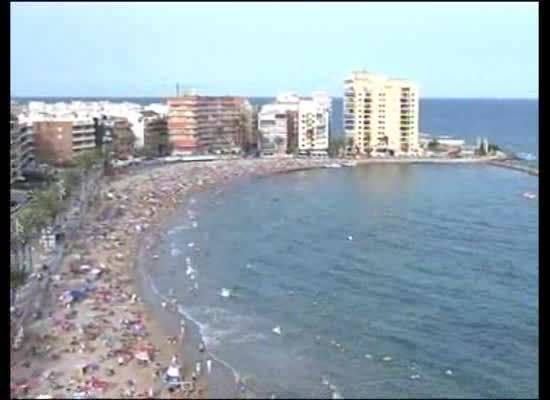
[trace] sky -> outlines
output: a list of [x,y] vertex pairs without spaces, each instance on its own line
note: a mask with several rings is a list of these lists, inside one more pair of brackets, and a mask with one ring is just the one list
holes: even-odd
[[11,2],[11,96],[170,96],[175,94],[177,82],[183,88],[195,88],[202,94],[269,96],[290,90],[305,95],[318,89],[334,96],[342,96],[344,81],[352,71],[363,69],[388,76],[413,80],[419,85],[422,98],[538,98],[538,4],[534,2],[471,3],[358,3],[278,3],[274,2],[256,3],[99,3],[25,3]]

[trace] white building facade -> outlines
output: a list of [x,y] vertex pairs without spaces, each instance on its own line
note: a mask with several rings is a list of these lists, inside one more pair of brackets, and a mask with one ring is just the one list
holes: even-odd
[[327,155],[329,144],[330,108],[330,103],[326,103],[313,99],[309,100],[300,100],[298,107],[298,149],[300,154],[323,155]]
[[349,145],[349,150],[359,154],[375,156],[384,154],[389,155],[403,155],[415,154],[419,152],[419,91],[416,84],[404,80],[390,79],[384,76],[365,72],[354,72],[349,80],[345,80],[344,107],[343,123],[345,135]]
[[258,129],[261,139],[263,153],[273,153],[278,154],[300,152],[304,154],[316,154],[323,155],[327,153],[329,143],[330,129],[331,98],[323,92],[315,92],[309,97],[301,97],[294,92],[279,94],[273,104],[264,105],[261,109],[258,116]]
[[258,116],[259,147],[264,154],[268,155],[281,154],[285,154],[288,147],[289,137],[289,133],[292,129],[292,118],[288,104],[279,104],[275,103],[262,106]]

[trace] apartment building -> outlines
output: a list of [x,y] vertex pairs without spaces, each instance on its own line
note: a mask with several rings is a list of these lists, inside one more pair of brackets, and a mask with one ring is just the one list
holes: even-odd
[[113,119],[122,118],[127,120],[135,137],[134,149],[142,149],[145,145],[145,124],[149,118],[144,122],[143,112],[153,111],[158,118],[166,118],[169,107],[165,104],[151,104],[144,106],[136,103],[126,102],[94,101],[88,102],[74,101],[69,103],[61,102],[56,103],[34,102],[30,102],[28,107],[31,114],[35,116],[38,115],[53,117],[65,116],[75,114],[86,115],[92,118],[104,119]]
[[145,110],[141,112],[141,121],[143,124],[144,147],[149,154],[159,156],[164,156],[170,154],[170,147],[168,133],[168,127],[167,118],[152,110]]
[[35,159],[35,150],[33,129],[32,126],[25,121],[19,119],[15,114],[10,114],[10,166],[11,170],[10,181],[12,183],[23,176],[24,172],[33,166]]
[[299,101],[298,108],[298,149],[301,154],[320,155],[327,155],[329,144],[329,128],[330,122],[329,105],[323,102],[318,101],[314,99],[305,99]]
[[[288,104],[276,104],[263,105],[258,115],[258,129],[261,142],[261,152],[269,155],[274,154],[285,154],[289,148],[289,142],[292,143],[294,136],[297,110],[289,109]],[[297,109],[297,105],[292,107]]]
[[23,172],[34,162],[34,144],[32,127],[25,123],[21,123],[18,119],[16,115],[10,113],[10,184],[12,184],[23,176]]
[[18,126],[17,119],[12,113],[10,116],[10,185],[14,183],[21,174],[20,165],[20,155],[19,150],[17,146],[18,136]]
[[243,110],[244,98],[229,96],[203,96],[192,94],[170,98],[168,100],[168,130],[169,140],[174,152],[182,154],[195,154],[231,152],[240,151],[238,144],[244,129]]
[[102,132],[104,128],[103,121],[86,116],[81,116],[72,114],[67,116],[48,116],[44,117],[40,120],[34,118],[33,127],[35,137],[36,157],[42,161],[56,165],[61,165],[72,161],[73,157],[82,152],[96,148],[96,141],[98,136],[103,144],[112,141],[108,131],[104,133]]
[[344,113],[343,117],[344,131],[347,139],[351,144],[348,150],[358,154],[374,156],[382,154],[393,155],[410,154],[419,152],[419,91],[417,85],[409,81],[389,78],[367,72],[354,72],[350,78],[344,82],[345,87],[344,100]]
[[135,137],[131,128],[131,125],[126,118],[109,118],[104,123],[106,131],[106,135],[111,137],[112,143],[111,151],[112,151],[113,158],[121,160],[126,160],[133,156],[134,149]]
[[294,93],[283,93],[278,95],[274,103],[265,105],[261,109],[258,116],[258,129],[262,139],[262,152],[268,154],[278,154],[299,152],[310,154],[327,154],[330,131],[330,120],[331,100],[329,96],[322,92],[317,92],[309,97],[301,97]]

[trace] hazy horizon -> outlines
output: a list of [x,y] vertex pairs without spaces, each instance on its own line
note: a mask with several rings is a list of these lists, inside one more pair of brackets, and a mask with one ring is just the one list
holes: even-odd
[[[173,97],[172,95],[166,96],[134,96],[130,95],[116,96],[102,96],[98,95],[74,96],[63,95],[61,96],[13,96],[12,94],[11,99],[17,99],[21,98],[26,99],[48,99],[52,98],[59,99],[70,99],[74,98],[91,99],[129,99],[166,98]],[[492,97],[432,97],[420,96],[420,99],[429,100],[502,100],[506,101],[520,100],[539,101],[538,97]],[[278,95],[252,95],[230,94],[221,94],[218,96],[232,96],[248,98],[274,98]],[[343,96],[333,96],[329,96],[334,99],[341,99]],[[301,95],[307,96],[307,94],[297,93]]]

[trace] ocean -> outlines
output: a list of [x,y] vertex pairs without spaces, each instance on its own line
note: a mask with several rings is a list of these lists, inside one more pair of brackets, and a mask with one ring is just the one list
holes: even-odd
[[[528,191],[538,193],[538,178],[517,172],[484,165],[368,165],[363,167],[309,171],[247,180],[196,196],[173,220],[161,249],[160,267],[152,280],[162,292],[175,287],[186,315],[196,321],[209,350],[245,380],[249,396],[381,398],[513,398],[538,397],[538,200],[528,200],[521,195]],[[538,103],[528,101],[426,100],[422,109],[422,131],[473,138],[481,134],[514,151],[538,154]],[[190,292],[185,257],[189,257],[200,285],[198,292]],[[189,211],[198,224],[193,229]]]
[[[305,171],[240,181],[198,195],[176,214],[167,228],[167,239],[160,243],[160,256],[152,281],[159,293],[174,289],[185,314],[197,324],[210,352],[243,378],[250,396],[262,397],[429,398],[538,398],[539,321],[538,316],[538,199],[524,199],[523,192],[538,192],[538,177],[485,165],[367,165],[362,167]],[[507,149],[538,158],[538,100],[472,100],[422,99],[421,104],[421,132],[462,137],[473,143],[481,135]],[[341,99],[333,100],[332,132],[341,132]],[[186,257],[196,271],[196,281],[189,280]],[[269,98],[251,99],[256,105],[270,102]],[[142,103],[158,102],[162,99],[140,99]],[[195,282],[200,285],[198,291],[189,290]]]
[[[538,178],[517,172],[485,165],[369,165],[353,168],[313,170],[246,180],[198,195],[173,218],[166,238],[157,250],[161,255],[152,281],[161,293],[173,288],[186,316],[197,323],[209,351],[243,377],[250,397],[302,398],[306,397],[383,398],[538,398],[538,202],[521,196],[525,191],[538,192]],[[186,256],[196,272],[193,282],[187,275]],[[197,291],[189,291],[195,281],[200,285]]]

